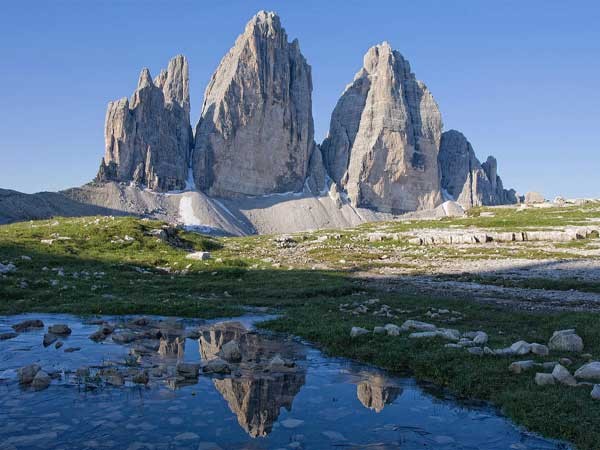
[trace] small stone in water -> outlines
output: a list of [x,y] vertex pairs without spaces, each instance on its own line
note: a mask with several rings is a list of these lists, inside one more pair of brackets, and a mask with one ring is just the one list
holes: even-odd
[[12,339],[18,336],[18,334],[14,332],[7,332],[3,333],[0,333],[0,341],[5,340]]
[[61,324],[57,324],[53,325],[48,328],[48,332],[57,335],[67,335],[71,334],[71,330],[67,325]]
[[26,320],[17,324],[13,325],[12,327],[16,332],[20,332],[27,331],[31,329],[40,328],[44,328],[44,323],[40,320],[36,319],[34,320]]
[[553,385],[555,384],[555,380],[552,374],[546,373],[537,373],[535,377],[535,383],[540,386]]
[[51,378],[45,371],[41,370],[39,370],[32,381],[32,387],[36,390],[41,390],[45,389],[49,386],[51,382]]

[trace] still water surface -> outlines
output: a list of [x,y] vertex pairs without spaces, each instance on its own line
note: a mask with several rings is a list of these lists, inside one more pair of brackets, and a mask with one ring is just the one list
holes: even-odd
[[[70,315],[46,314],[0,317],[0,332],[9,331],[11,325],[29,318],[40,318],[46,326],[59,323],[68,325],[72,330],[60,349],[42,346],[44,329],[21,333],[16,338],[0,342],[0,450],[15,449],[191,449],[195,450],[224,449],[483,449],[487,450],[566,449],[567,445],[544,439],[518,428],[492,408],[459,402],[430,388],[417,385],[413,379],[396,376],[369,366],[338,358],[329,358],[313,347],[298,341],[251,331],[253,323],[266,317],[247,316],[235,322],[154,320],[146,326],[128,326],[124,318],[102,318],[118,327],[116,333],[124,330],[145,338],[125,344],[116,344],[109,335],[105,341],[95,342],[88,338],[100,325]],[[243,361],[231,365],[232,373],[224,375],[201,374],[197,379],[184,379],[177,374],[176,362],[201,363],[216,357],[226,343],[233,339],[240,344]],[[18,385],[15,369],[34,362],[56,377],[48,389],[37,391]],[[124,386],[107,386],[99,374],[108,365],[124,374]],[[147,387],[131,383],[131,376],[140,370],[147,370],[151,375]],[[74,375],[80,367],[91,367],[90,377],[84,378]],[[70,348],[80,348],[72,352],[64,352]]]

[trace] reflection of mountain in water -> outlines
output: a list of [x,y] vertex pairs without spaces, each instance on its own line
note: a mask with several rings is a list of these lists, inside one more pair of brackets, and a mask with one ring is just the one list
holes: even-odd
[[171,357],[175,357],[181,360],[184,356],[185,350],[185,337],[179,336],[166,335],[160,338],[158,353],[161,356],[166,358]]
[[[293,400],[305,382],[305,368],[296,363],[305,358],[301,347],[289,342],[276,341],[248,331],[239,323],[224,323],[204,330],[200,338],[200,351],[203,359],[210,359],[216,357],[223,345],[233,339],[238,342],[242,355],[242,362],[232,371],[236,374],[231,378],[215,379],[214,384],[238,419],[239,424],[252,437],[265,436],[271,432],[273,426],[279,415],[281,406],[291,411]],[[286,364],[274,364],[273,358],[279,356]]]
[[215,387],[221,393],[231,409],[237,416],[239,424],[253,437],[264,436],[271,432],[273,424],[277,420],[281,407],[285,407],[289,412],[291,410],[293,399],[305,382],[304,373],[280,373],[256,377],[252,376],[232,379],[214,380]]
[[360,401],[365,407],[373,410],[378,413],[382,411],[386,405],[392,403],[402,392],[401,388],[391,383],[383,377],[379,375],[370,375],[368,379],[362,382],[357,385],[357,396]]

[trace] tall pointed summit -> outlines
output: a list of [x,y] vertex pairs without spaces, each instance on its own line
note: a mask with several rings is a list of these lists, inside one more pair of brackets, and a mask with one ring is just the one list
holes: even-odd
[[432,208],[442,201],[437,158],[442,129],[441,115],[435,101],[426,86],[415,78],[408,63],[399,52],[394,50],[385,42],[369,49],[364,58],[363,66],[341,96],[332,114],[329,134],[322,146],[325,164],[332,179],[347,192],[354,205],[383,211],[398,212]]
[[190,110],[188,64],[184,56],[178,55],[170,61],[167,70],[163,70],[157,78],[153,81],[148,68],[143,69],[140,75],[137,87],[130,100],[125,98],[109,103],[105,123],[105,154],[97,177],[98,181],[108,181],[131,182],[158,191],[165,191],[185,188],[193,137],[189,120]]
[[311,155],[315,148],[311,95],[312,90],[311,69],[301,53],[297,39],[290,43],[277,15],[271,12],[261,11],[250,20],[230,51],[225,55],[206,89],[201,118],[196,128],[193,168],[197,187],[217,196],[259,195],[301,190],[305,182]]

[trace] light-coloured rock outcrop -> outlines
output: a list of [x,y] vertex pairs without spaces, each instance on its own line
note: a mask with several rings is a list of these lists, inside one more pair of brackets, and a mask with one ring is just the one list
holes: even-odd
[[438,159],[441,176],[441,187],[450,196],[465,208],[470,208],[475,206],[509,204],[518,203],[515,190],[505,190],[501,179],[497,174],[497,163],[495,158],[490,155],[482,165],[478,160],[471,145],[461,132],[454,130],[449,130],[442,134]]
[[527,192],[524,197],[524,200],[525,204],[538,204],[546,202],[544,197],[541,193],[537,192]]
[[324,160],[331,178],[346,191],[354,205],[392,212],[434,208],[442,202],[438,165],[438,155],[442,126],[441,114],[435,101],[426,86],[415,78],[408,63],[399,52],[392,50],[388,42],[370,48],[364,58],[364,65],[344,92],[333,112],[328,136],[322,145]]
[[109,181],[130,182],[158,191],[180,190],[185,188],[188,175],[189,159],[193,141],[189,115],[190,114],[188,64],[186,58],[180,55],[170,60],[167,71],[163,70],[153,81],[147,68],[142,70],[136,90],[130,99],[125,98],[109,103],[105,123],[105,153],[96,180],[102,182]]
[[196,129],[194,160],[194,177],[198,188],[218,197],[233,197],[241,195],[260,195],[303,190],[311,156],[315,149],[311,94],[312,90],[311,69],[302,54],[297,39],[290,43],[277,15],[271,12],[262,11],[252,18],[229,52],[225,55],[206,89],[201,118]]

